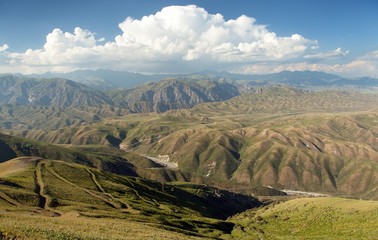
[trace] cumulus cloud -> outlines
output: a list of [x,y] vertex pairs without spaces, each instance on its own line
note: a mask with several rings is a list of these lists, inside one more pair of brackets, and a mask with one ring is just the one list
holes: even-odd
[[5,44],[1,46],[0,47],[0,53],[5,51],[10,47],[6,44]]
[[338,48],[332,51],[315,53],[316,54],[309,54],[304,56],[304,58],[309,59],[320,60],[324,60],[338,58],[346,56],[349,52],[348,50],[346,51],[342,51],[341,48]]
[[342,64],[325,64],[322,60],[336,59],[346,56],[349,52],[338,48],[332,51],[318,52],[320,48],[317,41],[308,39],[298,33],[290,36],[279,36],[274,32],[270,31],[267,26],[257,23],[256,19],[249,16],[243,15],[235,19],[226,19],[220,14],[210,14],[205,9],[192,5],[187,6],[169,6],[154,14],[137,19],[129,17],[118,25],[122,33],[107,43],[103,38],[97,39],[95,34],[79,27],[75,28],[73,32],[65,32],[57,28],[47,35],[45,43],[40,49],[29,49],[24,52],[9,52],[8,44],[0,45],[0,72],[10,72],[39,73],[48,71],[57,72],[66,72],[81,69],[97,69],[102,68],[142,72],[188,72],[206,69],[223,70],[233,70],[240,73],[269,73],[287,70],[302,70],[323,71],[348,76],[377,76],[378,68],[378,51],[371,52],[351,62]]
[[75,68],[76,64],[80,63],[84,64],[91,61],[90,57],[96,55],[94,52],[97,42],[93,33],[83,29],[76,27],[73,33],[64,32],[58,28],[54,30],[46,36],[46,42],[42,49],[29,49],[22,53],[9,53],[10,60],[11,65],[20,65],[24,68],[28,68],[32,71],[33,68],[38,71],[39,67],[43,71],[46,69],[50,70],[69,69]]
[[189,6],[176,6],[166,7],[156,14],[137,19],[128,18],[123,22],[118,25],[124,33],[116,37],[115,42],[118,46],[133,47],[142,47],[149,50],[152,55],[163,56],[168,59],[172,58],[190,61],[196,60],[202,58],[228,62],[233,61],[254,61],[263,59],[268,60],[273,60],[296,57],[303,53],[309,46],[317,43],[309,40],[297,34],[287,37],[279,37],[273,32],[271,32],[263,25],[256,24],[256,19],[243,15],[237,18],[226,21],[221,14],[210,14],[204,9],[191,5]]
[[[275,33],[268,30],[267,26],[258,24],[254,18],[243,15],[235,19],[225,20],[221,14],[210,14],[205,9],[192,5],[187,6],[174,6],[166,7],[154,14],[138,19],[128,17],[118,26],[123,32],[112,41],[106,42],[102,39],[96,39],[95,34],[87,30],[77,27],[73,33],[65,32],[58,28],[54,30],[46,36],[46,42],[41,49],[29,49],[25,52],[9,54],[10,64],[14,67],[19,66],[28,72],[59,71],[69,71],[84,68],[88,69],[105,68],[155,72],[170,70],[172,63],[190,66],[205,66],[209,67],[231,62],[248,63],[260,61],[278,61],[296,58],[304,55],[308,49],[313,49],[317,47],[317,42],[308,39],[296,33],[290,36],[279,36]],[[186,70],[183,66],[181,70]]]

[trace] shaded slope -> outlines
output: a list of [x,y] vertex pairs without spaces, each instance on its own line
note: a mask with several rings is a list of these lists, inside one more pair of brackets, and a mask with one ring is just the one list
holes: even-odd
[[93,148],[85,148],[69,146],[58,146],[17,137],[13,137],[6,135],[0,133],[0,142],[3,143],[0,147],[0,151],[8,151],[11,153],[7,155],[2,155],[2,160],[3,162],[19,156],[29,156],[53,159],[62,160],[78,163],[119,174],[136,176],[134,169],[135,167],[119,154],[115,153],[114,150],[110,150],[106,148],[97,147]]

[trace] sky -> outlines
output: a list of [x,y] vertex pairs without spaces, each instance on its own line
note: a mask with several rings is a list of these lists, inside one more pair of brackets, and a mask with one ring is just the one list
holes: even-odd
[[67,72],[83,69],[107,69],[146,73],[186,73],[206,70],[225,71],[248,74],[263,74],[284,71],[322,71],[352,78],[366,76],[378,78],[378,1],[374,0],[223,0],[98,0],[68,0],[62,1],[40,0],[0,0],[0,73],[22,73]]

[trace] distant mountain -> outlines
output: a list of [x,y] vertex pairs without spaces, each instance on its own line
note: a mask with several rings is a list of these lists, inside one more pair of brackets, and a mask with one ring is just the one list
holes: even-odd
[[127,114],[127,109],[117,108],[105,93],[98,91],[76,82],[64,79],[39,79],[11,76],[13,75],[4,75],[0,77],[0,127],[4,129],[26,129],[35,128],[54,129],[66,126],[77,125],[100,120],[105,117],[112,117]]
[[65,73],[50,73],[29,75],[29,77],[46,78],[62,78],[69,79],[99,90],[122,89],[127,89],[134,88],[140,85],[150,81],[157,81],[169,77],[176,76],[174,75],[168,75],[160,74],[150,75],[138,73],[123,71],[101,70],[78,70],[73,72]]
[[[126,89],[127,78],[123,78],[127,72],[100,71],[79,71],[72,73],[76,76],[88,76],[87,80],[91,78],[89,74],[95,74],[104,77],[108,74],[109,78],[103,81],[104,85],[98,90],[83,84],[62,78],[52,78],[48,79],[27,77],[20,75],[0,75],[0,127],[7,129],[19,129],[40,128],[42,123],[50,129],[54,129],[65,126],[76,125],[100,120],[106,117],[112,117],[132,113],[163,112],[175,109],[188,109],[205,102],[220,102],[245,93],[256,92],[261,88],[275,84],[288,85],[309,90],[325,89],[329,88],[334,89],[373,89],[378,87],[378,80],[370,78],[352,79],[345,79],[335,75],[318,72],[284,72],[267,75],[244,75],[221,72],[205,71],[196,73],[179,75],[171,78],[149,82],[131,89]],[[146,75],[129,73],[129,77],[135,76],[135,84],[152,79],[157,79],[168,75]],[[281,106],[282,102],[278,102],[276,106]],[[105,92],[106,89],[114,89]],[[275,98],[271,102],[277,102]]]
[[12,76],[2,76],[0,79],[0,84],[1,88],[0,93],[0,104],[10,104],[25,105],[40,106],[59,107],[63,108],[70,107],[98,107],[102,105],[111,105],[113,104],[109,98],[102,92],[90,88],[84,85],[65,79],[42,79],[20,78]]
[[78,125],[101,120],[102,118],[119,116],[129,113],[163,112],[168,110],[190,108],[202,102],[222,101],[240,95],[237,85],[225,82],[201,79],[191,80],[168,79],[143,85],[131,90],[114,90],[107,93],[67,79],[40,79],[9,75],[2,75],[0,79],[0,127],[6,129],[32,129],[36,128],[55,129],[67,126]]
[[229,83],[210,80],[174,79],[167,79],[156,82],[148,83],[129,91],[116,91],[111,93],[111,99],[118,105],[126,108],[133,112],[164,112],[173,109],[185,109],[190,108],[203,102],[216,102],[226,100],[239,95],[240,93],[237,86]]
[[240,74],[225,72],[220,72],[208,70],[193,73],[183,74],[154,74],[150,75],[138,73],[134,73],[125,71],[99,70],[80,70],[68,73],[50,73],[29,75],[26,77],[43,78],[63,78],[73,80],[99,90],[124,89],[131,89],[149,82],[153,82],[169,78],[174,78],[184,80],[206,80],[225,81],[239,85],[239,89],[243,91],[247,91],[252,87],[273,84],[284,84],[304,88],[363,88],[378,87],[378,79],[364,77],[360,78],[350,79],[327,73],[315,71],[283,71],[278,73],[268,74]]

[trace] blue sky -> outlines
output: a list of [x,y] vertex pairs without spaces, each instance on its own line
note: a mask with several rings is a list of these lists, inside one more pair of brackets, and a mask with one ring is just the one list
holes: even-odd
[[[36,0],[0,0],[0,72],[14,72],[35,73],[48,71],[65,72],[80,69],[90,69],[105,68],[143,72],[182,72],[199,71],[205,68],[243,73],[266,73],[287,70],[316,70],[329,72],[351,77],[366,76],[378,77],[378,1],[374,0],[327,0],[200,0],[196,1],[182,0],[141,0],[137,1],[119,0],[75,0],[58,1]],[[218,19],[217,14],[223,17]]]

